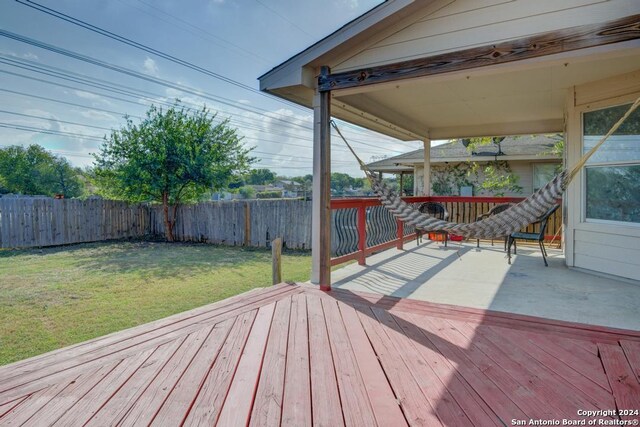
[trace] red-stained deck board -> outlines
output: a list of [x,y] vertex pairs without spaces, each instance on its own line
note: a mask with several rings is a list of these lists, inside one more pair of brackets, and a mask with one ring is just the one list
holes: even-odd
[[309,343],[311,390],[313,424],[325,426],[344,426],[344,421],[336,377],[335,369],[322,307],[320,297],[307,295],[307,304],[309,335]]
[[423,316],[411,315],[410,319],[419,327],[423,330],[425,335],[433,344],[441,354],[453,363],[457,365],[457,369],[461,375],[474,390],[500,418],[503,424],[508,425],[511,419],[526,419],[527,417],[523,411],[519,408],[501,388],[487,378],[466,356],[466,349],[458,346],[439,334],[438,328],[431,323],[429,318]]
[[356,309],[361,322],[376,352],[399,401],[406,418],[410,426],[439,426],[443,424],[437,415],[434,409],[427,400],[407,367],[402,361],[399,351],[388,336],[384,326],[377,321],[374,314],[369,307],[359,306]]
[[205,379],[217,357],[232,328],[243,316],[236,319],[230,319],[215,326],[195,356],[168,395],[160,408],[155,410],[151,421],[157,425],[169,424],[178,425],[184,420]]
[[267,340],[271,326],[275,308],[275,302],[261,308],[258,312],[248,339],[241,356],[234,376],[217,422],[221,426],[233,426],[248,425],[258,382],[262,368]]
[[467,382],[450,360],[443,356],[427,337],[425,331],[408,318],[407,313],[398,313],[393,316],[398,319],[398,324],[402,329],[407,337],[412,341],[414,347],[443,383],[447,384],[447,389],[465,412],[472,424],[476,426],[504,426],[500,419],[486,403]]
[[343,412],[346,427],[353,426],[366,425],[370,426],[376,424],[374,413],[370,403],[366,387],[357,363],[354,352],[345,329],[336,301],[324,299],[323,307],[328,333],[330,337],[330,343],[341,400],[341,405],[350,409]]
[[324,293],[304,285],[282,285],[245,294],[232,299],[0,368],[0,425],[193,425],[263,425],[267,426],[358,425],[386,426],[427,425],[509,425],[513,419],[541,418],[546,419],[576,418],[578,409],[637,408],[640,404],[640,333],[499,313],[341,291]]
[[279,301],[276,305],[263,362],[263,367],[261,371],[252,411],[250,425],[255,426],[276,425],[280,423],[282,408],[287,350],[291,309],[292,304],[291,297]]
[[121,419],[144,392],[148,383],[152,381],[183,343],[185,339],[181,339],[159,346],[156,350],[140,367],[130,378],[100,409],[87,423],[88,426],[101,426],[108,425],[113,419]]
[[68,382],[60,383],[47,388],[43,389],[36,392],[27,397],[19,406],[8,412],[4,415],[0,423],[3,426],[20,426],[27,422],[31,418],[74,380]]
[[352,345],[359,369],[366,382],[366,388],[378,426],[396,426],[400,427],[408,425],[406,421],[391,387],[366,334],[362,328],[357,314],[354,308],[339,301],[338,305],[348,337]]
[[388,336],[416,382],[432,408],[444,425],[449,426],[468,426],[471,422],[456,400],[452,397],[446,385],[448,381],[443,383],[415,349],[405,335],[397,322],[403,323],[402,319],[395,319],[386,311],[377,308],[373,308],[376,319],[383,325]]
[[24,396],[26,397],[19,398],[12,401],[1,404],[0,405],[0,419],[1,419],[6,416],[9,412],[18,407],[22,402],[28,398],[28,396]]
[[441,332],[442,336],[460,349],[465,349],[465,357],[479,369],[486,377],[492,381],[508,396],[513,400],[517,395],[517,401],[513,401],[529,418],[540,419],[552,419],[554,413],[550,405],[545,400],[543,396],[539,396],[533,389],[518,382],[512,374],[513,369],[520,369],[516,366],[506,367],[502,364],[507,360],[495,361],[482,352],[479,342],[464,335],[446,320],[442,319],[430,319],[431,324]]
[[73,380],[58,394],[45,405],[27,421],[29,425],[37,426],[46,425],[54,422],[74,406],[76,402],[82,398],[114,370],[121,362],[116,362],[104,366],[96,371],[90,371],[80,375],[77,379]]
[[300,294],[292,296],[289,332],[287,350],[281,421],[282,426],[301,427],[308,427],[312,425],[311,406],[311,394],[309,356],[308,321],[306,299],[305,295]]
[[640,383],[640,343],[636,342],[624,341],[624,340],[619,342],[624,351],[625,355],[634,374],[638,382]]
[[604,410],[612,408],[615,404],[612,394],[589,379],[579,372],[573,369],[563,361],[554,357],[546,352],[531,341],[527,339],[527,332],[511,330],[507,328],[490,326],[496,333],[509,339],[512,344],[522,349],[559,377],[564,379],[567,383],[573,386],[577,393],[582,393],[593,404],[599,408]]
[[84,425],[129,379],[140,367],[157,349],[150,349],[124,360],[94,387],[78,401],[53,424],[59,426],[69,426]]
[[[633,371],[626,358],[621,346],[609,344],[598,344],[598,348],[607,378],[609,382],[619,410],[636,410],[640,409],[640,386]],[[625,415],[620,417],[625,420],[635,420],[639,417],[635,415]]]
[[203,328],[199,331],[189,335],[180,347],[168,362],[164,365],[159,373],[148,385],[132,406],[121,419],[118,420],[123,427],[133,427],[141,425],[148,425],[152,420],[162,404],[172,391],[180,378],[185,372],[190,365],[192,360],[200,350],[208,336],[214,331],[223,335],[218,338],[220,339],[227,334],[223,331],[220,331],[221,325],[215,328]]
[[559,413],[567,419],[574,417],[578,409],[591,410],[599,409],[589,401],[576,392],[567,384],[563,381],[558,379],[552,372],[546,369],[526,353],[490,329],[481,326],[473,327],[467,323],[451,320],[447,322],[452,324],[456,329],[465,335],[484,353],[496,363],[508,372],[520,385],[528,387],[539,396],[544,396],[544,401],[548,402]]
[[605,375],[601,368],[600,362],[597,358],[587,357],[579,349],[579,347],[567,345],[565,346],[550,340],[545,335],[530,333],[528,339],[543,350],[552,356],[564,362],[573,369],[577,371],[607,391],[612,391]]
[[[205,426],[215,425],[222,409],[223,403],[226,397],[242,353],[258,311],[252,311],[239,316],[221,349],[219,354],[199,390],[196,398],[183,419],[186,425]],[[157,416],[153,424],[160,425],[166,425],[166,419]]]

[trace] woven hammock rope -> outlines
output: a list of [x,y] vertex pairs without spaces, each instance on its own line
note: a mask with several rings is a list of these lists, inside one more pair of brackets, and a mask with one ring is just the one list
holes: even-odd
[[581,157],[580,161],[570,170],[565,169],[554,177],[549,183],[519,203],[499,213],[472,223],[454,223],[438,219],[428,214],[420,212],[416,207],[403,201],[400,196],[394,193],[382,182],[375,175],[357,155],[333,120],[331,124],[356,158],[371,184],[372,188],[385,208],[391,212],[396,218],[418,229],[426,231],[444,231],[467,238],[480,239],[500,238],[511,234],[534,222],[552,208],[557,202],[571,181],[596,151],[624,122],[640,104],[640,96],[628,110],[611,128],[594,147]]

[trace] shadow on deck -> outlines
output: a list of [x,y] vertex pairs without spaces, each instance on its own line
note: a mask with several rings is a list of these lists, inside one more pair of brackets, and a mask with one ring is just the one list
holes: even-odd
[[451,242],[447,248],[433,241],[417,246],[413,242],[405,245],[405,250],[390,249],[367,258],[367,266],[352,264],[334,271],[332,275],[334,286],[343,289],[405,298],[542,317],[546,318],[630,329],[640,330],[640,316],[637,311],[640,300],[640,283],[609,278],[567,268],[561,250],[549,248],[549,267],[544,267],[539,248],[531,246],[520,246],[511,266],[507,262],[502,242],[496,241],[494,247],[488,242],[481,243],[480,249],[476,248],[475,242],[458,245]]

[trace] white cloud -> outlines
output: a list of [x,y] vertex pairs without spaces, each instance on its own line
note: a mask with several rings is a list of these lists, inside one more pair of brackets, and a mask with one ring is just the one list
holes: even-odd
[[76,96],[86,99],[100,99],[101,97],[99,95],[87,92],[76,90],[74,92]]
[[94,120],[113,121],[118,121],[118,118],[108,113],[99,111],[91,110],[85,110],[80,112],[80,114],[84,117]]
[[22,55],[22,57],[26,59],[33,60],[38,60],[39,58],[37,55],[31,52],[28,52]]
[[147,57],[144,62],[144,69],[146,73],[157,77],[159,74],[159,70],[156,62],[151,58]]
[[358,8],[359,6],[359,0],[334,0],[334,4],[338,6],[346,6],[351,9],[353,10]]

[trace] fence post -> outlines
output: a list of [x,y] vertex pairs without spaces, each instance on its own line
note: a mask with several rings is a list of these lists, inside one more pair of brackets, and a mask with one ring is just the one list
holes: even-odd
[[396,218],[397,232],[397,243],[396,248],[400,250],[404,249],[403,248],[404,232],[404,226],[402,221],[397,219]]
[[282,282],[281,260],[282,250],[282,238],[276,238],[271,242],[272,256],[272,284],[274,285],[278,284]]
[[245,219],[244,228],[244,246],[248,247],[251,243],[251,221],[250,212],[251,214],[250,206],[248,201],[247,200],[244,204],[244,221]]
[[357,217],[358,241],[358,249],[359,253],[358,262],[359,265],[366,265],[366,208],[363,202],[358,206]]

